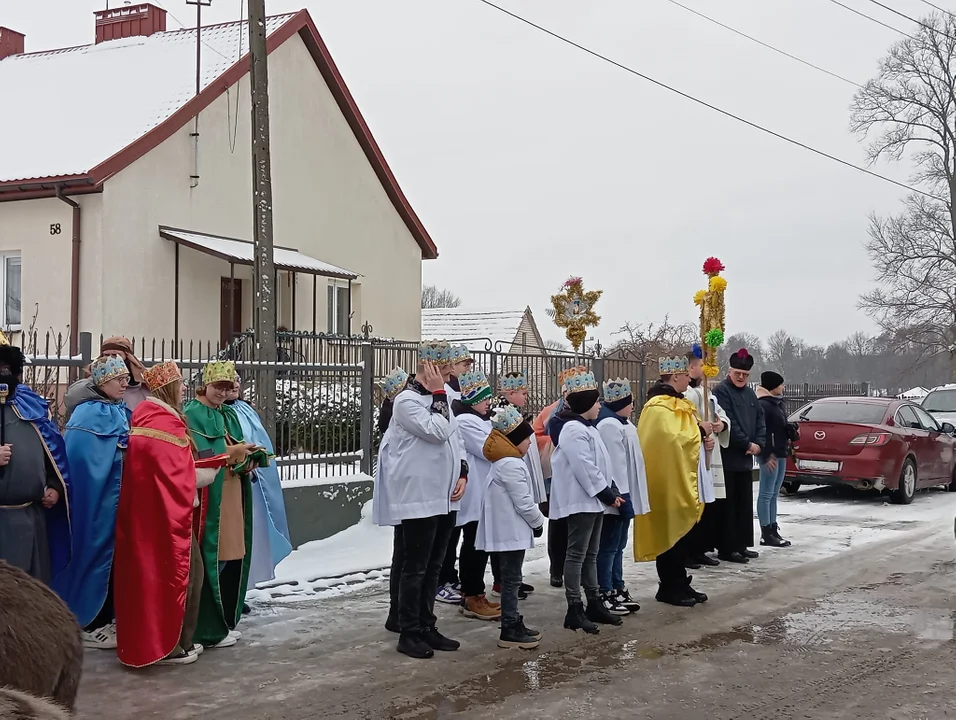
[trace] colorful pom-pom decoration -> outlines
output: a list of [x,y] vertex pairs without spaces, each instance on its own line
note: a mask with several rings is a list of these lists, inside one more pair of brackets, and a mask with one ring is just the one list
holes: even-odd
[[718,276],[714,276],[710,278],[709,287],[710,292],[715,293],[719,293],[725,291],[727,286],[727,282],[725,278]]
[[703,266],[703,273],[708,276],[712,277],[717,275],[725,269],[725,267],[719,259],[715,257],[710,257],[705,262]]
[[719,328],[713,328],[707,332],[704,338],[704,341],[707,346],[712,348],[716,348],[722,345],[725,339],[723,331]]
[[719,373],[719,368],[714,365],[703,365],[703,371],[704,375],[708,378],[712,378],[716,377]]
[[692,347],[692,351],[694,355],[697,359],[703,359],[704,355],[703,350],[698,343],[694,343]]
[[695,294],[694,299],[694,304],[698,306],[702,305],[707,295],[707,291],[701,290]]

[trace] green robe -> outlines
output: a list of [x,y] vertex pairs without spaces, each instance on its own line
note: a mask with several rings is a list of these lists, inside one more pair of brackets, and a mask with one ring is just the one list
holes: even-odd
[[[247,586],[253,536],[252,517],[251,473],[243,472],[244,467],[233,467],[241,482],[246,556],[240,561],[229,561],[220,575],[218,555],[221,501],[226,469],[220,470],[214,482],[208,486],[208,508],[200,547],[204,565],[204,577],[195,642],[209,647],[223,641],[231,629],[235,628],[241,618]],[[225,453],[228,445],[242,442],[242,432],[236,411],[226,404],[217,409],[209,408],[196,399],[185,404],[184,411],[190,432],[200,453],[209,449],[216,455]]]

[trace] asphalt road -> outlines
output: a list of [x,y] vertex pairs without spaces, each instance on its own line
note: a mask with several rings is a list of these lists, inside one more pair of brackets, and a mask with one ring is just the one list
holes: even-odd
[[654,603],[655,580],[652,566],[625,563],[630,590],[645,606],[623,625],[591,638],[562,629],[563,595],[547,586],[544,560],[532,559],[529,580],[539,588],[522,606],[526,620],[546,634],[539,651],[504,651],[496,648],[497,625],[462,618],[451,608],[442,608],[440,628],[463,642],[462,651],[415,662],[394,652],[395,637],[381,628],[387,603],[384,588],[288,605],[264,604],[241,627],[245,636],[235,648],[208,652],[193,666],[133,672],[122,668],[110,652],[89,652],[80,701],[80,717],[98,719],[159,717],[177,719],[444,718],[460,714],[474,720],[491,717],[708,719],[873,718],[903,719],[956,717],[956,694],[949,689],[956,660],[956,545],[953,534],[956,494],[922,492],[911,507],[890,506],[878,499],[819,488],[781,501],[780,524],[795,546],[769,550],[749,565],[698,571],[694,586],[710,594],[711,602],[688,610]]

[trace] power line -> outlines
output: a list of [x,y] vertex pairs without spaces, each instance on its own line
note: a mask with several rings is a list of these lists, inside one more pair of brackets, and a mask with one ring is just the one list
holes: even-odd
[[915,40],[916,38],[908,33],[881,21],[843,3],[838,0],[831,0],[829,1],[855,14],[882,26],[892,31],[906,36]]
[[956,41],[956,38],[929,25],[917,19],[903,13],[877,0],[868,0],[872,3],[888,11],[906,19],[932,32],[938,33],[951,40]]
[[852,163],[784,135],[718,107],[625,65],[561,35],[498,5],[488,0],[477,0],[485,5],[494,9],[549,36],[666,90],[727,117],[788,143],[872,177],[879,179],[909,191],[940,201],[945,200],[930,193],[911,186]]
[[919,0],[926,5],[945,14],[956,17],[953,13],[933,3],[928,0]]
[[[179,24],[182,29],[189,30],[193,28],[188,27],[181,21],[173,13],[163,6],[161,0],[153,0],[157,6],[164,10],[175,22]],[[232,62],[231,58],[228,57],[211,44],[201,38],[201,32],[198,28],[196,31],[200,36],[199,40],[202,44],[225,60]]]
[[675,0],[666,0],[672,4],[703,19],[708,21],[766,48],[802,64],[844,82],[857,87],[863,87],[858,83],[848,79],[838,74],[821,67],[758,39],[721,22],[702,13]]

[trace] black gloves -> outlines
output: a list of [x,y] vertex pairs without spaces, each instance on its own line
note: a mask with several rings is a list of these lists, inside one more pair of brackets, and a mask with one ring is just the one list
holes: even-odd
[[535,528],[533,528],[533,535],[535,538],[539,538],[543,536],[543,525],[540,526]]

